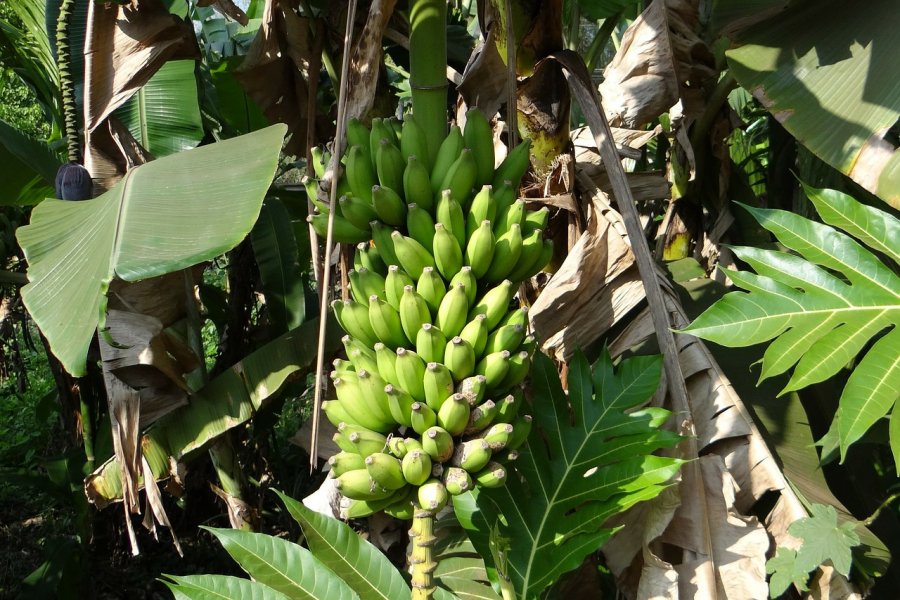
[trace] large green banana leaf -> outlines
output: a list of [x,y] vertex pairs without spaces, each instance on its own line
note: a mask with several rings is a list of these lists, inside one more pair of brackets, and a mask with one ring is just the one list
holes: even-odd
[[[827,226],[784,211],[747,208],[750,213],[785,246],[800,254],[744,247],[734,248],[734,253],[757,273],[725,270],[737,286],[748,291],[729,293],[697,318],[685,332],[728,346],[747,346],[772,340],[762,359],[761,380],[795,369],[782,394],[824,381],[860,356],[844,389],[830,435],[837,438],[843,458],[849,446],[889,413],[900,398],[900,277],[865,245],[896,265],[900,263],[897,241],[900,237],[900,221],[888,213],[861,204],[845,194],[832,190],[805,188]],[[900,410],[894,410],[891,419],[891,445],[896,462],[900,465]],[[864,246],[838,229],[855,236]]]
[[737,81],[756,96],[787,130],[814,154],[893,206],[900,207],[900,154],[889,132],[900,117],[900,78],[893,76],[900,61],[900,46],[895,42],[900,25],[900,12],[896,0],[872,0],[862,4],[836,0],[821,2],[795,2],[785,11],[755,26],[739,38],[743,45],[727,53],[729,65]]
[[[454,510],[489,569],[510,579],[520,598],[536,598],[561,575],[577,568],[588,554],[596,551],[616,530],[602,526],[610,517],[622,513],[634,504],[656,497],[678,471],[683,460],[651,455],[655,450],[676,445],[681,438],[677,434],[659,429],[672,413],[662,408],[632,409],[648,401],[660,384],[661,357],[636,357],[625,360],[615,369],[607,351],[592,369],[580,351],[571,361],[568,379],[568,396],[562,389],[555,365],[543,354],[536,355],[532,377],[534,426],[525,448],[514,464],[521,477],[511,474],[502,488],[480,490],[454,498]],[[502,554],[506,564],[496,559]]]
[[113,277],[135,281],[179,270],[212,258],[236,246],[252,228],[275,170],[286,128],[281,124],[241,137],[166,157],[132,169],[111,189],[95,199],[78,202],[47,200],[34,209],[30,224],[17,230],[18,241],[28,259],[30,283],[22,289],[23,301],[65,369],[77,377],[84,374],[88,346],[98,324],[102,326],[105,316],[105,294]]

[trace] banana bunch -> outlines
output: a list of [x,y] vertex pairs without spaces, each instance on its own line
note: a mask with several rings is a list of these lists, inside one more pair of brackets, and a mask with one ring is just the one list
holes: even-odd
[[[326,417],[339,429],[334,439],[342,451],[330,459],[345,518],[361,517],[381,510],[401,519],[411,518],[414,498],[424,508],[440,510],[451,497],[479,485],[488,487],[504,485],[507,464],[528,436],[532,419],[525,411],[523,388],[536,344],[527,331],[527,308],[509,309],[518,284],[541,270],[551,260],[552,243],[542,238],[549,210],[528,211],[516,194],[529,162],[527,141],[513,149],[496,170],[491,126],[482,113],[474,109],[468,112],[465,130],[453,126],[434,156],[429,156],[424,133],[411,115],[400,122],[374,119],[370,130],[355,120],[348,125],[349,150],[344,158],[346,175],[338,182],[340,197],[334,218],[333,237],[338,242],[358,244],[353,269],[349,275],[351,299],[332,303],[337,320],[348,335],[343,338],[347,359],[336,359],[331,375],[336,397],[322,404]],[[317,232],[324,237],[329,208],[315,199],[315,180],[308,190],[320,213],[309,218]],[[320,178],[329,157],[316,155],[313,167]]]

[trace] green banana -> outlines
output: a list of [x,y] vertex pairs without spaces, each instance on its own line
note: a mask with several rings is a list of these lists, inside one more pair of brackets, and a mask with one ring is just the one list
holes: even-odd
[[491,353],[484,356],[478,363],[475,368],[475,372],[485,376],[488,389],[494,390],[499,389],[507,374],[509,367],[511,353],[507,349],[502,351]]
[[450,196],[456,200],[463,208],[467,207],[469,198],[471,197],[471,191],[476,181],[478,170],[472,151],[468,148],[464,148],[456,160],[445,174],[440,186],[441,191],[446,190],[450,190]]
[[383,508],[384,513],[400,521],[411,521],[415,515],[415,509],[411,498],[416,490],[410,487],[410,495]]
[[432,467],[432,462],[430,456],[421,450],[413,450],[404,455],[401,465],[403,475],[407,482],[414,486],[419,486],[425,483],[431,477]]
[[495,215],[500,216],[517,198],[517,188],[513,187],[512,182],[507,180],[500,185],[493,185],[493,198]]
[[411,428],[417,433],[421,435],[436,424],[437,420],[436,413],[429,407],[425,404],[416,402],[411,405],[410,414]]
[[463,433],[474,433],[483,430],[492,423],[497,416],[499,411],[498,405],[492,400],[488,400],[471,410],[468,425]]
[[471,267],[467,265],[461,267],[451,279],[449,284],[451,288],[462,283],[465,287],[469,307],[474,303],[477,293],[478,282],[472,271]]
[[462,132],[458,126],[452,126],[448,134],[441,144],[437,152],[431,171],[432,194],[437,195],[441,190],[441,186],[445,175],[459,156],[465,146]]
[[446,338],[441,330],[430,323],[424,323],[417,333],[416,338],[416,353],[427,363],[443,361]]
[[385,279],[385,300],[392,306],[399,311],[400,303],[405,287],[409,285],[414,285],[412,278],[396,264],[393,264],[388,267],[388,273]]
[[549,219],[549,208],[545,206],[535,211],[528,211],[524,217],[523,226],[523,235],[529,235],[534,231],[542,231],[546,229]]
[[391,348],[380,342],[373,345],[379,373],[384,380],[393,385],[399,387],[399,381],[396,375],[395,365],[396,361],[396,353]]
[[417,293],[422,296],[429,308],[432,315],[436,315],[441,304],[447,292],[447,288],[443,280],[433,267],[426,267],[423,271],[421,276],[418,280],[416,286]]
[[400,460],[386,453],[381,452],[368,455],[364,460],[365,468],[374,482],[385,489],[392,490],[398,490],[406,486],[407,482],[404,477],[402,472]]
[[448,493],[455,496],[464,493],[472,488],[473,484],[472,478],[466,470],[458,467],[450,467],[444,470],[443,479],[444,485]]
[[359,349],[353,349],[348,356],[351,364],[356,370],[360,370],[360,369],[373,372],[377,372],[377,363],[372,354],[371,358],[369,354],[363,352]]
[[[375,354],[374,350],[358,340],[349,335],[345,335],[341,339],[342,344],[348,357],[355,352],[359,352],[366,355],[367,359],[375,360]],[[354,366],[354,370],[360,368],[365,368],[352,361]],[[368,362],[365,364],[372,364]]]
[[442,405],[454,392],[453,380],[452,375],[449,370],[444,364],[437,362],[431,362],[426,365],[426,370],[423,376],[423,385],[425,392],[425,401],[430,408],[435,411],[439,410]]
[[[377,273],[383,276],[387,275],[387,266],[383,261],[377,249],[368,242],[362,242],[357,245],[357,251],[355,257],[360,264],[356,268],[363,267],[372,272]],[[371,226],[367,223],[367,229]]]
[[[314,179],[308,179],[303,183],[308,198],[319,212],[326,215],[330,212],[329,204],[318,198],[318,180]],[[336,208],[337,211],[341,210],[339,205]]]
[[403,156],[406,160],[411,156],[415,156],[430,171],[428,154],[426,136],[424,131],[411,114],[404,115],[400,141],[400,148]]
[[[356,227],[345,218],[337,214],[333,214],[333,220],[332,239],[336,242],[347,244],[355,244],[369,239],[369,232],[361,230]],[[327,238],[327,229],[329,216],[325,214],[315,214],[307,217],[307,222],[311,224],[317,235],[325,241]]]
[[394,231],[391,236],[399,264],[414,280],[418,280],[422,276],[423,268],[435,266],[434,259],[429,251],[416,241],[414,239],[404,236],[399,231]]
[[485,293],[472,309],[470,315],[470,320],[477,314],[486,314],[486,324],[489,330],[493,330],[504,316],[506,315],[509,304],[515,292],[515,289],[511,281],[505,280]]
[[375,244],[375,246],[384,263],[388,265],[399,265],[391,236],[392,229],[380,221],[376,220],[370,223],[371,233],[371,237]]
[[369,223],[376,218],[377,214],[372,206],[363,200],[351,195],[344,195],[339,198],[339,202],[342,216],[355,227],[363,231],[369,231],[370,227]]
[[497,404],[498,408],[496,419],[497,422],[502,422],[511,423],[517,415],[522,400],[513,393],[506,396]]
[[399,312],[401,325],[406,336],[409,340],[415,343],[417,342],[417,337],[423,325],[431,322],[431,315],[425,300],[417,293],[412,285],[407,285],[404,289],[404,293],[401,298]]
[[449,190],[444,190],[436,201],[436,210],[435,219],[436,223],[440,223],[453,234],[461,248],[465,246],[466,242],[465,218],[460,203],[450,195]]
[[436,513],[442,509],[447,503],[449,499],[449,495],[444,485],[437,479],[430,479],[418,488],[417,497],[419,506],[426,510]]
[[530,415],[523,415],[514,421],[513,426],[513,433],[507,441],[507,446],[509,450],[516,450],[526,441],[531,431],[533,420]]
[[355,445],[351,443],[348,437],[344,435],[337,431],[332,437],[332,441],[339,447],[341,451],[357,454],[357,449]]
[[453,454],[454,448],[454,443],[451,435],[444,429],[438,426],[434,426],[427,429],[422,435],[421,441],[423,450],[429,455],[434,462],[442,463],[449,459]]
[[461,381],[475,372],[475,353],[470,343],[455,335],[447,344],[444,356],[444,363],[450,371],[455,381]]
[[389,508],[402,501],[410,502],[409,498],[412,488],[397,490],[390,495],[384,498],[376,500],[363,500],[353,499],[345,497],[341,499],[338,513],[341,519],[346,520],[363,518]]
[[526,336],[520,347],[521,351],[526,351],[532,357],[537,350],[537,341],[533,335],[526,335]]
[[463,133],[465,145],[472,151],[477,169],[476,183],[482,185],[491,183],[494,174],[495,156],[493,137],[493,131],[489,122],[485,115],[478,108],[473,108],[466,112],[466,121]]
[[500,322],[500,326],[505,326],[518,324],[527,330],[529,322],[528,317],[528,307],[521,307],[507,314],[504,319]]
[[445,280],[451,280],[454,275],[459,272],[462,266],[462,252],[457,240],[444,226],[441,222],[434,225],[433,246],[433,253],[436,266],[438,270]]
[[388,125],[383,118],[372,118],[369,139],[369,154],[370,164],[374,170],[377,164],[377,153],[381,140],[384,139],[390,142],[396,139],[393,131],[389,124]]
[[361,304],[368,305],[370,295],[376,295],[385,300],[385,278],[364,268],[363,269],[349,271],[348,275],[352,296],[355,301]]
[[485,440],[476,439],[463,442],[457,445],[450,462],[453,466],[459,467],[470,473],[474,473],[479,471],[485,467],[490,460],[492,455],[489,445]]
[[466,218],[466,237],[468,241],[474,232],[481,224],[485,220],[494,222],[496,215],[496,205],[493,195],[493,190],[491,185],[484,185],[474,196],[470,205],[468,214]]
[[500,388],[509,388],[522,382],[528,375],[531,365],[531,355],[526,351],[521,351],[512,355],[509,362],[509,368],[507,373],[500,384]]
[[[347,128],[347,139],[350,147],[359,146],[363,151],[366,156],[370,156],[371,151],[370,140],[370,130],[356,118],[348,119]],[[321,178],[323,175],[316,175]]]
[[383,139],[380,142],[376,152],[376,171],[379,182],[382,187],[386,187],[394,191],[398,196],[403,193],[403,176],[406,164],[406,160],[403,156],[398,148],[392,143]]
[[388,405],[392,419],[401,425],[408,427],[412,425],[410,416],[411,412],[411,407],[415,400],[406,392],[402,389],[391,384],[384,386],[384,391],[387,397]]
[[510,229],[513,224],[517,224],[521,227],[524,221],[526,210],[526,203],[520,199],[516,199],[512,204],[499,213],[494,224],[494,230],[495,236],[500,237]]
[[429,172],[420,159],[416,156],[408,156],[407,162],[403,177],[403,185],[404,195],[407,202],[417,204],[424,210],[431,211],[434,206],[434,193],[432,189]]
[[425,402],[425,395],[423,379],[426,369],[426,365],[418,355],[414,352],[405,348],[401,347],[396,350],[397,357],[395,363],[395,368],[400,387],[416,400],[421,402]]
[[377,452],[382,452],[387,446],[387,438],[377,432],[365,430],[355,431],[349,434],[348,438],[355,448],[358,454],[365,456]]
[[382,185],[373,185],[371,192],[374,211],[377,215],[379,219],[391,226],[399,227],[405,225],[406,219],[407,206],[403,200],[392,188]]
[[509,230],[497,239],[493,257],[489,268],[483,277],[486,281],[492,283],[506,279],[509,274],[516,266],[521,256],[523,240],[521,234],[521,226],[517,223],[513,223]]
[[335,477],[339,476],[346,472],[365,468],[365,462],[363,457],[355,453],[341,451],[329,458],[328,462]]
[[411,437],[407,437],[409,438],[404,438],[404,442],[408,452],[415,450],[422,450],[421,443],[419,439]]
[[467,401],[462,394],[454,394],[442,404],[437,414],[437,424],[447,431],[451,435],[459,435],[465,430],[468,424],[471,410]]
[[487,389],[487,383],[486,378],[482,375],[473,375],[462,380],[457,387],[456,391],[466,396],[471,406],[475,406],[484,401]]
[[311,156],[312,160],[311,165],[316,178],[321,179],[323,178],[327,167],[331,157],[330,153],[325,150],[320,146],[313,146],[311,149]]
[[327,400],[322,402],[321,407],[325,414],[327,419],[336,427],[342,422],[347,422],[353,419],[337,399]]
[[514,425],[507,423],[496,423],[479,434],[478,438],[483,439],[489,446],[494,453],[504,449],[512,437],[514,429]]
[[523,281],[531,277],[539,271],[538,262],[541,258],[544,248],[543,232],[540,230],[535,230],[523,239],[521,252],[519,260],[516,265],[509,274],[508,278],[513,281]]
[[384,392],[385,382],[377,372],[370,372],[364,369],[359,369],[357,373],[359,391],[361,395],[358,401],[365,404],[369,411],[375,415],[392,430],[394,425],[394,421],[389,408],[387,396]]
[[385,123],[389,125],[393,131],[394,137],[392,138],[392,142],[399,144],[400,139],[402,131],[402,122],[397,118],[392,116],[391,118],[385,119]]
[[434,322],[446,336],[451,338],[458,335],[466,324],[466,319],[468,308],[468,301],[466,292],[464,286],[460,284],[452,288],[443,298],[438,308]]
[[525,336],[525,328],[518,324],[499,327],[490,334],[487,341],[486,352],[491,353],[499,352],[503,350],[507,350],[511,352],[515,351],[524,340]]
[[371,326],[378,340],[393,349],[406,345],[408,341],[403,331],[398,311],[376,295],[372,295],[369,300],[368,315]]
[[429,211],[419,207],[415,202],[408,205],[406,220],[407,229],[409,236],[421,244],[425,249],[433,247],[433,240],[435,233],[435,224],[432,216]]
[[505,467],[499,463],[491,461],[487,464],[484,469],[475,474],[473,478],[479,485],[489,489],[501,487],[505,484],[507,473]]
[[363,149],[358,146],[354,146],[350,149],[346,163],[346,177],[352,193],[352,195],[370,204],[372,203],[372,187],[378,182],[368,153],[364,153]]
[[479,279],[484,277],[491,266],[495,251],[496,241],[491,225],[490,221],[484,220],[481,224],[472,234],[469,239],[466,249],[466,264],[471,267],[474,276]]
[[530,165],[529,157],[531,142],[526,139],[510,151],[494,172],[492,183],[495,188],[499,187],[505,181],[510,181],[516,190],[520,186],[521,180]]
[[362,343],[370,346],[374,344],[378,339],[369,321],[367,307],[352,300],[341,301],[336,299],[331,305],[334,311],[336,317],[343,330]]
[[486,323],[486,316],[482,314],[478,314],[470,322],[465,325],[459,335],[464,340],[468,342],[472,347],[476,357],[481,357],[484,353],[489,333]]
[[401,459],[407,454],[409,450],[406,445],[405,439],[395,436],[391,436],[388,440],[388,451],[394,456]]
[[358,469],[344,473],[335,479],[335,486],[343,496],[356,500],[377,500],[387,498],[393,495],[393,490],[387,490],[378,485],[369,475],[367,469]]

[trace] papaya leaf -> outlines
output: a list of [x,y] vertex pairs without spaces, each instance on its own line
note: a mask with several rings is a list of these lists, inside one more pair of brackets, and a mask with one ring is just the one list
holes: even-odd
[[344,582],[303,547],[283,539],[268,535],[237,530],[202,527],[214,534],[233,559],[256,581],[297,600],[317,600],[326,598],[330,600],[351,600],[359,598]]
[[775,556],[766,562],[766,572],[771,575],[769,582],[769,594],[771,598],[778,598],[792,585],[796,586],[800,591],[808,591],[807,582],[809,578],[809,571],[802,568],[798,563],[796,550],[785,547],[778,547]]
[[[757,272],[725,270],[737,286],[748,291],[728,293],[695,320],[684,332],[730,347],[746,346],[771,341],[762,359],[761,380],[784,373],[793,367],[793,373],[782,394],[828,379],[862,353],[844,389],[829,436],[837,438],[843,460],[848,447],[891,410],[900,395],[900,277],[868,249],[834,227],[838,227],[858,237],[860,241],[894,261],[900,223],[895,217],[877,209],[864,206],[848,196],[831,190],[805,189],[831,227],[788,212],[744,207],[785,246],[798,254],[744,247],[734,248],[735,254]],[[900,464],[900,431],[892,427],[891,444],[896,463]]]
[[648,401],[659,385],[662,364],[659,357],[637,357],[625,360],[616,369],[606,351],[596,363],[593,374],[585,356],[578,352],[570,364],[568,397],[563,390],[554,363],[541,353],[536,356],[532,375],[534,427],[503,489],[480,489],[470,495],[454,497],[454,509],[476,548],[489,564],[487,570],[511,581],[519,597],[534,598],[565,573],[578,567],[586,555],[597,550],[616,531],[602,526],[611,517],[659,494],[679,469],[683,460],[650,455],[657,449],[675,446],[681,438],[676,434],[658,429],[671,413],[659,408],[632,409]]
[[285,504],[290,514],[300,524],[312,554],[346,583],[363,600],[402,600],[411,598],[411,591],[403,577],[385,556],[374,546],[361,538],[345,523],[310,510],[301,503],[280,492],[276,492]]
[[168,579],[162,581],[172,592],[176,600],[232,600],[238,598],[242,600],[289,600],[289,597],[261,583],[231,576],[217,575],[192,575],[184,576],[164,575]]

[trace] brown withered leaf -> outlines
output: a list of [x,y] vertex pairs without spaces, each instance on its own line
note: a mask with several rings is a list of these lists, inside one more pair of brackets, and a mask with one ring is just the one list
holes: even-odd
[[367,19],[358,40],[354,45],[350,60],[350,71],[348,83],[346,118],[364,118],[372,107],[376,96],[379,68],[382,62],[382,40],[387,25],[396,4],[396,0],[373,0],[370,5]]
[[506,101],[506,67],[497,50],[495,41],[496,29],[488,30],[484,43],[477,47],[471,55],[462,75],[462,80],[458,86],[458,90],[469,107],[476,107],[480,109],[487,115],[495,115]]

